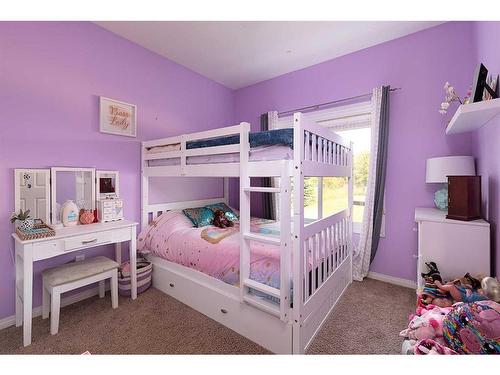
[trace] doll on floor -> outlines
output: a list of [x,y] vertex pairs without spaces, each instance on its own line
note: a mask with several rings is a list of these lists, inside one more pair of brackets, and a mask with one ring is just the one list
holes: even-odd
[[488,299],[483,292],[480,281],[474,278],[468,272],[463,278],[454,280],[444,284],[437,266],[434,262],[425,263],[430,271],[426,274],[422,273],[422,277],[424,277],[426,281],[422,295],[422,302],[425,304],[433,304],[440,307],[448,307],[452,305],[456,302],[464,302],[469,303]]
[[431,305],[431,304],[439,307],[444,308],[452,306],[454,302],[449,293],[438,288],[435,282],[443,282],[439,270],[435,262],[428,262],[424,264],[428,267],[428,273],[422,273],[421,275],[425,280],[425,284],[421,293],[419,297],[420,302],[425,306]]
[[420,299],[419,299],[423,306],[430,306],[434,305],[442,308],[451,307],[454,302],[452,298],[447,294],[443,292],[438,288],[434,284],[430,285],[426,283],[424,289],[420,295]]
[[[462,302],[469,303],[473,302],[482,301],[488,299],[484,294],[483,290],[479,288],[474,288],[474,285],[477,280],[473,278],[467,273],[463,279],[459,279],[443,284],[439,281],[435,279],[434,283],[441,291],[449,293],[455,302]],[[464,279],[469,279],[469,278],[473,280],[471,284],[464,282]]]

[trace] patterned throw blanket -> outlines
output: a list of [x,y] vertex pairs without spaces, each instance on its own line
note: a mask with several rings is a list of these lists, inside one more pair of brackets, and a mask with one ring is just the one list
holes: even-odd
[[[204,229],[201,233],[201,237],[208,242],[214,244],[218,243],[224,239],[236,233],[239,233],[240,227],[237,221],[233,227],[223,228],[219,228],[214,226],[210,226]],[[251,218],[251,232],[254,233],[263,235],[279,237],[280,233],[279,226],[277,222],[272,220],[257,218]]]

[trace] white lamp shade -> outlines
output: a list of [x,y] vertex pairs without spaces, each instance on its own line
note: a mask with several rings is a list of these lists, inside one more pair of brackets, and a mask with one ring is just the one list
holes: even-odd
[[447,157],[442,157],[427,159],[426,166],[426,183],[447,183],[447,176],[475,176],[475,171],[474,158],[471,156],[451,156]]

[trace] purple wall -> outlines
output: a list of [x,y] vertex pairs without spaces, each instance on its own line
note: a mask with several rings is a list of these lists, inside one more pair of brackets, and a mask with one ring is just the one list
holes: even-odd
[[[156,177],[149,179],[149,203],[163,203],[178,202],[202,199],[217,198],[223,197],[223,178],[190,177],[188,185],[184,183],[185,177]],[[182,189],[177,188],[182,185]]]
[[[430,157],[471,153],[470,135],[446,136],[444,132],[446,121],[437,111],[445,93],[442,88],[445,81],[451,81],[461,93],[468,87],[475,64],[473,42],[473,25],[469,23],[448,23],[433,28],[291,73],[235,91],[235,120],[251,122],[254,130],[258,129],[258,117],[260,113],[272,110],[282,111],[369,92],[374,87],[387,84],[403,89],[391,94],[391,107],[389,152],[386,193],[386,237],[381,239],[378,253],[371,267],[373,271],[406,279],[416,279],[416,264],[413,256],[417,247],[414,218],[415,206],[433,206],[433,192],[438,188],[425,185],[425,160]],[[238,200],[234,190],[231,195],[233,202]]]
[[[89,22],[28,22],[24,23],[0,22],[0,190],[2,194],[0,201],[0,237],[4,239],[0,251],[0,318],[14,314],[14,269],[11,251],[14,242],[9,238],[12,228],[8,220],[13,209],[13,168],[64,166],[86,166],[120,171],[121,194],[125,201],[125,216],[129,219],[140,221],[140,141],[230,125],[233,119],[233,93],[228,89],[171,61],[144,49]],[[138,105],[138,138],[130,138],[99,133],[98,112],[98,100],[99,94]],[[52,264],[66,262],[74,258],[75,254],[49,262],[38,262],[36,268],[34,307],[41,302],[40,270]],[[97,249],[86,253],[90,254],[109,250]]]
[[[496,276],[500,276],[500,250],[499,246],[500,242],[500,204],[499,202],[500,190],[500,119],[498,116],[473,133],[473,153],[476,158],[477,168],[477,173],[482,176],[483,214],[491,224],[492,238],[492,262]],[[500,34],[500,22],[474,22],[476,40],[477,54],[477,62],[483,62],[492,74],[500,73],[500,51],[496,47],[498,43],[498,37]]]

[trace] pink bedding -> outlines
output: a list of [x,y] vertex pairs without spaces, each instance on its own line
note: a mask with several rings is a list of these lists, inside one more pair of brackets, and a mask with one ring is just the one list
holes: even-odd
[[[233,285],[239,285],[239,233],[226,237],[217,244],[213,244],[201,238],[201,233],[204,228],[195,228],[187,217],[179,210],[174,210],[163,214],[159,217],[140,233],[138,240],[138,251],[148,253],[199,271]],[[279,247],[251,240],[251,279],[279,288]],[[262,219],[252,218],[252,230],[271,235],[279,235],[279,225],[275,222],[270,222]]]

